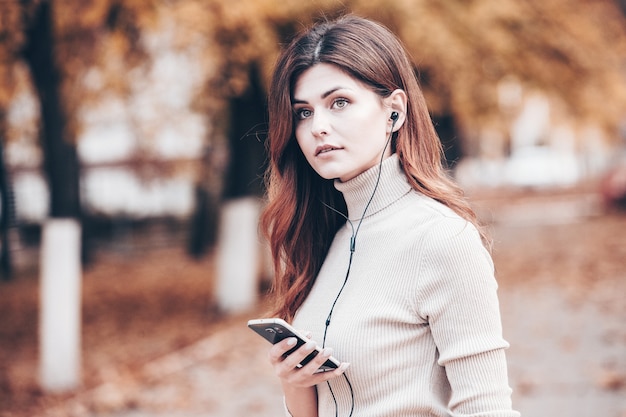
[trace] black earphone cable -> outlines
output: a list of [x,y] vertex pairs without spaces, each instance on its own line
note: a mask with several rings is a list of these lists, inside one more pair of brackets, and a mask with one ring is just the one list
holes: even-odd
[[[356,249],[356,239],[362,223],[369,207],[372,202],[380,182],[382,173],[382,166],[385,154],[393,136],[393,129],[397,121],[397,115],[392,121],[391,131],[382,151],[378,168],[378,173],[375,185],[371,195],[362,213],[356,228],[351,220],[347,216],[324,202],[321,203],[326,207],[345,218],[352,230],[350,241],[350,252],[349,261],[345,277],[341,287],[332,304],[326,320],[322,344],[322,348],[325,348],[326,339],[328,330],[335,307],[348,281],[349,276],[354,253]],[[351,407],[349,417],[353,415],[354,408],[355,404],[353,387],[345,372],[343,375],[350,390],[351,398]],[[334,402],[335,408],[335,416],[338,417],[338,403],[331,386],[330,381],[326,381],[328,387]]]
[[322,202],[323,205],[345,218],[352,229],[352,235],[350,241],[350,252],[349,263],[343,283],[331,306],[329,313],[326,320],[322,346],[322,348],[325,347],[326,336],[336,304],[346,285],[349,277],[353,255],[356,249],[356,239],[359,231],[368,209],[374,197],[379,185],[382,173],[382,164],[384,160],[385,153],[391,141],[393,134],[393,128],[398,118],[393,119],[391,130],[389,136],[381,153],[377,178],[373,191],[362,213],[356,228],[356,230],[351,220],[344,214],[327,204]]

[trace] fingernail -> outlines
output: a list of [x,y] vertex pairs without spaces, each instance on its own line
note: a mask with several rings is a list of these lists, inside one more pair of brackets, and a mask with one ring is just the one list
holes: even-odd
[[316,345],[315,342],[311,341],[308,341],[305,345],[304,347],[309,350],[313,350],[314,349]]
[[288,346],[293,346],[295,345],[297,341],[296,338],[291,337],[293,338],[288,338],[287,343]]
[[350,364],[351,363],[342,363],[339,368],[342,372],[344,372],[349,368]]
[[327,358],[331,356],[333,351],[332,348],[325,348],[322,352],[322,357],[323,357]]

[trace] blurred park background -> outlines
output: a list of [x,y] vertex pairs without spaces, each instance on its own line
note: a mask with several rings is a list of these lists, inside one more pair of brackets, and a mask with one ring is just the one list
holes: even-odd
[[282,416],[282,397],[265,359],[267,345],[245,327],[245,320],[263,315],[264,294],[271,280],[266,249],[257,236],[256,219],[263,200],[264,143],[267,129],[265,101],[269,76],[280,47],[299,30],[317,20],[351,12],[380,21],[401,37],[411,55],[445,150],[449,171],[463,186],[494,240],[505,337],[512,343],[508,353],[514,404],[526,417],[626,417],[626,1],[622,0],[195,0],[0,0],[0,417],[63,416],[141,417]]

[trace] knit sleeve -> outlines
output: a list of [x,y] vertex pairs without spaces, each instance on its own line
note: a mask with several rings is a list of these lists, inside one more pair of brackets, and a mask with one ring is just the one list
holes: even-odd
[[478,233],[474,226],[464,220],[456,218],[442,218],[432,230],[425,249],[419,280],[418,301],[419,314],[428,321],[439,355],[438,364],[444,367],[452,390],[449,406],[456,416],[492,417],[512,417],[520,415],[511,409],[511,390],[508,384],[507,368],[504,350],[509,344],[503,339],[496,282],[491,257],[483,246]]

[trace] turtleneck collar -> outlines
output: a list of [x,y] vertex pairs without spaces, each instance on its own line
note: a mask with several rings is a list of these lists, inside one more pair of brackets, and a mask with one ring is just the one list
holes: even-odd
[[[365,214],[365,218],[376,213],[388,206],[409,192],[411,188],[401,167],[398,156],[395,153],[383,161],[381,171],[379,183],[374,196]],[[335,188],[343,194],[348,210],[348,218],[353,221],[360,219],[371,197],[377,182],[379,173],[379,166],[378,164],[349,181],[343,182],[335,180],[334,184]]]

